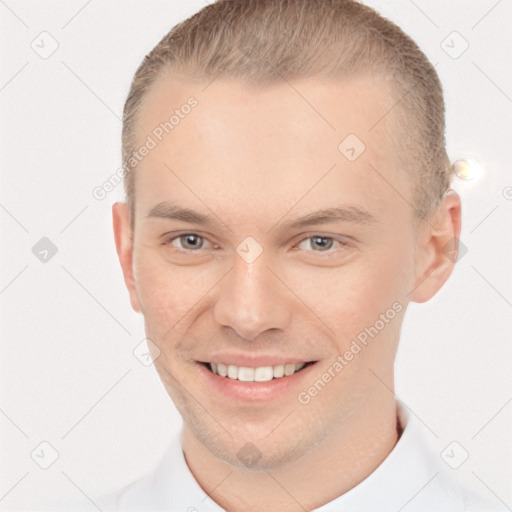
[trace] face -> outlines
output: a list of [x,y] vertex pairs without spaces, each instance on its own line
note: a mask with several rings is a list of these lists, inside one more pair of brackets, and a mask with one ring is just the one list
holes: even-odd
[[[169,77],[162,77],[149,93],[138,124],[138,145],[144,144],[149,134],[158,144],[137,165],[133,241],[129,229],[128,209],[123,203],[115,206],[116,237],[133,308],[142,313],[157,372],[190,432],[217,458],[243,468],[243,450],[252,442],[260,458],[255,467],[274,468],[296,459],[321,440],[334,436],[382,383],[374,376],[391,377],[403,315],[418,276],[410,178],[398,167],[389,110],[393,103],[387,84],[361,79],[334,83],[309,80],[257,89],[232,81],[216,80],[208,86],[178,84]],[[197,100],[196,107],[182,109],[179,122],[159,142],[154,130],[187,102],[191,96]]]

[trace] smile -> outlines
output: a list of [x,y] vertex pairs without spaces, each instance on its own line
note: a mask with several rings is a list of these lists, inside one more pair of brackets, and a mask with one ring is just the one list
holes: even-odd
[[233,364],[215,363],[203,363],[211,372],[222,377],[245,382],[265,382],[290,376],[312,363],[301,362],[303,363],[286,363],[274,366],[262,366],[258,367],[238,366]]

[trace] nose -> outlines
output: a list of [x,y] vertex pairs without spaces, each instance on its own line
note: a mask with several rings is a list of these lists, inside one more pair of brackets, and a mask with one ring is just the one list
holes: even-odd
[[234,264],[232,269],[221,282],[219,295],[213,311],[214,317],[219,325],[230,327],[237,332],[239,336],[246,340],[253,340],[268,329],[285,329],[289,324],[291,317],[290,297],[286,295],[286,287],[267,266],[269,262],[262,253],[253,263],[248,263],[236,254],[234,260]]

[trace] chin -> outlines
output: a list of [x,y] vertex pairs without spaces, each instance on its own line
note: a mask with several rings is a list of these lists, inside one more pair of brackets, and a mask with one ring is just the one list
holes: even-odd
[[209,433],[202,429],[196,435],[208,451],[218,459],[235,468],[246,471],[259,472],[279,469],[298,460],[308,452],[316,443],[310,442],[303,438],[297,443],[293,436],[288,436],[283,430],[281,437],[273,433],[267,438],[261,440],[261,429],[258,436],[253,436],[241,433],[232,437],[221,429],[222,433]]

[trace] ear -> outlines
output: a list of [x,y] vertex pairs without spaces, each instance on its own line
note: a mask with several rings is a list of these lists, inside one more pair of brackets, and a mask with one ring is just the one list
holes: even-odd
[[412,302],[422,303],[428,301],[437,293],[450,276],[456,263],[459,249],[459,240],[461,228],[461,201],[459,195],[450,188],[445,194],[435,214],[428,222],[423,222],[418,236],[415,263],[415,284],[410,296]]
[[117,202],[112,205],[113,226],[116,248],[123,274],[125,284],[128,290],[132,308],[137,312],[141,312],[141,309],[135,284],[132,265],[133,249],[133,234],[131,226],[130,211],[127,203]]

